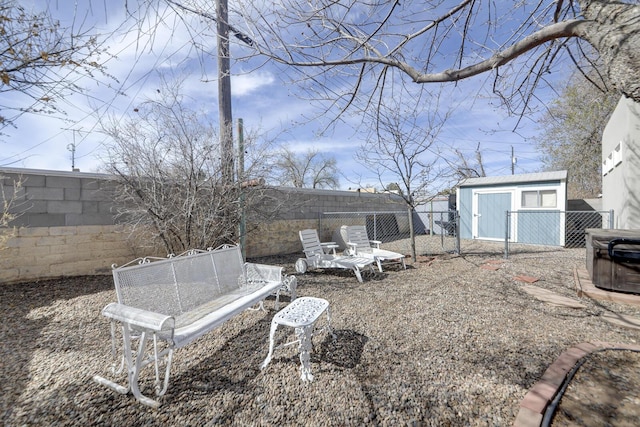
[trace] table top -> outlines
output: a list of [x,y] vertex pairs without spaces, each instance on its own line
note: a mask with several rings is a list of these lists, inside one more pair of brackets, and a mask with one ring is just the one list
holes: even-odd
[[322,313],[326,310],[329,305],[328,301],[324,299],[312,297],[301,297],[296,299],[280,311],[275,315],[273,321],[281,325],[293,327],[301,327],[308,326],[314,323]]

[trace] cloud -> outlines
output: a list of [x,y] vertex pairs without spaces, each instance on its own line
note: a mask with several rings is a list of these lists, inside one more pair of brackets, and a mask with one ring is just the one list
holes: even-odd
[[232,76],[232,87],[233,95],[241,97],[249,95],[258,90],[262,90],[267,89],[274,83],[275,79],[271,73],[262,71],[256,73],[239,75],[237,76]]

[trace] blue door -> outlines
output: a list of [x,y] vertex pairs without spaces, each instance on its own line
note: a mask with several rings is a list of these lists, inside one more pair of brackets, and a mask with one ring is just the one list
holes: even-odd
[[501,193],[476,193],[477,198],[476,207],[474,214],[475,228],[476,232],[474,238],[483,239],[497,239],[502,240],[505,238],[506,218],[506,211],[512,210],[512,196],[511,192],[503,192]]

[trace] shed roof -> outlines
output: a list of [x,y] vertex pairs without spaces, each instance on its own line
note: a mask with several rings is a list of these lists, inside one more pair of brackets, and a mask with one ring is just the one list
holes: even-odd
[[481,186],[492,185],[500,185],[537,182],[562,181],[567,179],[567,173],[566,169],[561,171],[556,171],[524,174],[493,177],[489,177],[469,178],[459,184],[459,187]]

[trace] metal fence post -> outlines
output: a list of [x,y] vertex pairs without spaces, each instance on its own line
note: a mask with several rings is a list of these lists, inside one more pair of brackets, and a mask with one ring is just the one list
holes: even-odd
[[377,233],[377,215],[374,211],[373,217],[373,221],[374,235],[374,240],[378,240]]
[[614,227],[614,210],[612,209],[610,209],[609,214],[609,229],[613,229]]
[[505,246],[504,257],[506,260],[509,256],[509,239],[510,231],[509,233],[510,223],[510,212],[506,210],[505,221]]
[[458,212],[459,211],[455,211],[454,216],[455,225],[456,241],[456,252],[459,256],[462,252],[461,251],[460,230],[460,216]]

